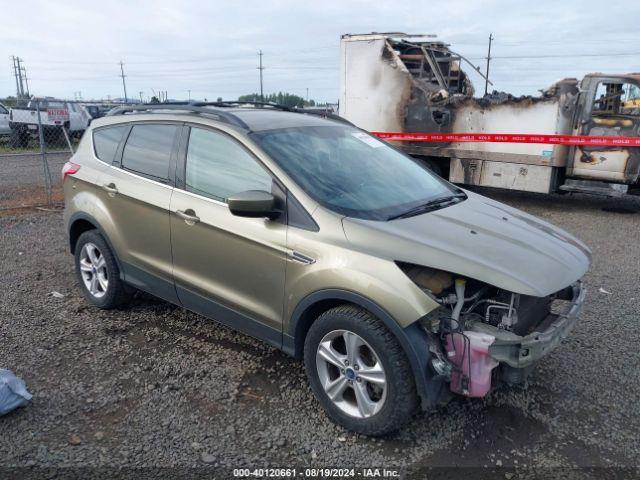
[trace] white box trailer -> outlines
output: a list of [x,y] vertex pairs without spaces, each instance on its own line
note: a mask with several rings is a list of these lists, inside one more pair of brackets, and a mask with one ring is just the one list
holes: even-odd
[[[339,114],[362,129],[381,132],[539,134],[629,136],[638,136],[640,121],[640,75],[588,75],[580,83],[575,79],[566,79],[556,83],[536,97],[529,96],[516,98],[507,94],[495,92],[482,98],[474,98],[473,85],[461,67],[464,57],[451,51],[448,45],[426,36],[395,34],[343,35],[341,42]],[[548,193],[559,191],[583,191],[617,196],[640,188],[640,153],[638,148],[552,145],[548,144],[464,142],[442,143],[400,142],[398,147],[421,160],[454,183]]]

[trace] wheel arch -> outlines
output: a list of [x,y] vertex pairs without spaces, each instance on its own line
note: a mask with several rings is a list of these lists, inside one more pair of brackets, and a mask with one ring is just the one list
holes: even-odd
[[75,254],[76,245],[79,238],[84,232],[92,230],[97,230],[99,234],[103,237],[114,257],[120,271],[120,275],[123,275],[122,265],[116,252],[108,236],[97,220],[89,214],[82,212],[77,212],[70,217],[68,224],[68,231],[69,249],[71,254]]
[[404,328],[399,325],[388,312],[372,300],[355,292],[339,289],[326,289],[312,293],[299,302],[291,317],[287,331],[283,335],[283,350],[298,359],[302,358],[306,334],[313,323],[322,313],[336,306],[347,303],[361,307],[380,319],[398,341],[406,355],[412,370],[415,379],[416,387],[421,399],[423,410],[436,404],[440,389],[435,385],[431,385],[433,373],[428,364],[430,356],[429,349],[429,338],[417,321]]

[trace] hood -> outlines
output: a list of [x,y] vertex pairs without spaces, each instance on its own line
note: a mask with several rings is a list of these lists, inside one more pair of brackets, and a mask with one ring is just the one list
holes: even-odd
[[366,251],[390,260],[406,262],[443,270],[478,280],[508,291],[533,296],[545,296],[561,290],[582,277],[590,267],[591,253],[587,246],[568,233],[550,224],[518,210],[474,193],[465,191],[468,196],[466,200],[455,205],[417,216],[383,222],[344,217],[343,224],[346,236],[355,248],[366,244]]

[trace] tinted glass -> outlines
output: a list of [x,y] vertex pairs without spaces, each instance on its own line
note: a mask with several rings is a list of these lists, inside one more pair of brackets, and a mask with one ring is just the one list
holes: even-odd
[[177,128],[175,125],[134,125],[124,147],[122,162],[122,168],[163,180],[167,180],[169,176],[169,166],[173,143]]
[[236,141],[224,134],[202,129],[192,128],[190,135],[187,153],[186,170],[186,186],[187,190],[225,202],[233,194],[250,190],[260,190],[271,192],[272,178],[253,156]]
[[360,218],[383,220],[435,199],[457,193],[455,187],[436,176],[415,160],[401,153],[373,137],[355,128],[346,126],[323,126],[319,127],[304,127],[263,131],[251,134],[252,138],[313,198],[328,208],[345,215]]
[[128,127],[124,126],[118,126],[116,127],[111,127],[94,130],[93,135],[95,153],[98,158],[103,161],[110,164],[114,159],[116,151],[124,133]]

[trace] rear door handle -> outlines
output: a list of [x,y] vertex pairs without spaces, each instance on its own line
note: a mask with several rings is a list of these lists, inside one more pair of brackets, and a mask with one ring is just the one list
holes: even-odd
[[116,188],[115,184],[111,183],[110,184],[106,184],[101,187],[109,194],[109,195],[113,197],[114,196],[118,193],[118,189]]
[[189,225],[194,225],[194,224],[199,222],[200,218],[199,217],[195,215],[195,211],[191,209],[188,209],[184,211],[180,210],[176,210],[176,214],[181,218]]

